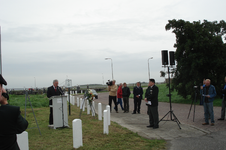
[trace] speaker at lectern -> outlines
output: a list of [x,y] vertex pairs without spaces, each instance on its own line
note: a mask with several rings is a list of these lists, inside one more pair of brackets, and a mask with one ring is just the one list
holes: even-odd
[[68,124],[67,102],[67,96],[63,96],[64,95],[60,96],[53,96],[48,99],[51,100],[52,98],[52,106],[49,106],[53,108],[53,128],[56,129],[56,128],[69,127]]

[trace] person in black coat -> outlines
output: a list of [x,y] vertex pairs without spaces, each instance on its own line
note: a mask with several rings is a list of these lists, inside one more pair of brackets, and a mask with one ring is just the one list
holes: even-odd
[[132,114],[136,114],[137,111],[140,115],[140,108],[143,92],[143,90],[141,86],[140,87],[140,82],[137,82],[137,86],[135,86],[133,90],[134,98],[134,109]]
[[147,103],[146,105],[148,106],[148,110],[149,120],[150,125],[146,127],[153,127],[153,129],[159,128],[159,124],[158,126],[159,121],[158,106],[158,96],[159,90],[157,86],[155,85],[155,81],[154,79],[150,79],[148,88],[147,89],[145,95],[145,100]]
[[124,107],[124,113],[128,113],[129,111],[129,97],[131,93],[129,88],[128,88],[126,83],[123,83],[124,88],[123,86],[122,91],[122,92]]
[[9,98],[9,97],[4,88],[2,88],[2,84],[7,84],[0,74],[0,96],[1,94],[0,101],[0,105],[1,103],[0,110],[0,150],[18,150],[20,149],[17,142],[17,135],[15,134],[19,134],[26,130],[28,126],[28,124],[27,120],[23,118],[20,114],[20,107],[14,106],[9,105],[7,101]]
[[[63,92],[61,88],[59,87],[58,86],[58,80],[53,80],[53,85],[49,87],[48,86],[47,93],[47,97],[50,98],[53,96],[63,95]],[[50,107],[49,123],[49,125],[53,125],[53,109],[54,108]],[[52,100],[53,99],[49,100],[49,104],[51,107],[52,103]]]

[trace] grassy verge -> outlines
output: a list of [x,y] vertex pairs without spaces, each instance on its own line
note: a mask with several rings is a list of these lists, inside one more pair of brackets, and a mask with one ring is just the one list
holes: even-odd
[[[49,107],[49,101],[46,95],[47,94],[39,94],[35,95],[29,95],[30,100],[32,104],[33,108],[48,107]],[[10,98],[9,104],[11,105],[18,106],[22,108],[26,107],[25,106],[25,95],[10,95],[9,94]],[[27,100],[27,107],[31,106],[30,105],[28,99]]]
[[[128,149],[145,150],[160,150],[165,148],[166,141],[162,140],[149,140],[141,137],[137,134],[121,126],[114,122],[111,122],[111,125],[109,127],[109,135],[103,135],[103,121],[100,121],[90,115],[88,115],[83,111],[82,117],[83,139],[83,147],[80,147],[79,150],[96,149],[125,149],[130,150]],[[42,149],[49,150],[55,150],[62,149],[67,150],[73,149],[72,132],[72,120],[80,117],[79,116],[80,109],[74,106],[72,106],[71,116],[69,116],[69,124],[70,128],[58,129],[56,130],[47,128],[48,124],[49,108],[35,108],[35,113],[42,135],[39,135],[38,129],[28,129],[29,137],[29,146],[31,150],[38,150]],[[29,123],[29,127],[35,127],[36,125],[32,112],[29,108],[27,111],[27,119]]]

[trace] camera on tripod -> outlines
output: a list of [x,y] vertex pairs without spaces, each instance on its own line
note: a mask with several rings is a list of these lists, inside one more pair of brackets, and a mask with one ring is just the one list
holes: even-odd
[[113,85],[112,81],[109,80],[105,83],[109,86]]

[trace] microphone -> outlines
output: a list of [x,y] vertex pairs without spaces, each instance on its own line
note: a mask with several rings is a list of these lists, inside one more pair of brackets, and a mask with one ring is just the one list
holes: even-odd
[[57,88],[61,94],[61,95],[65,95],[64,94],[60,87],[57,86]]

